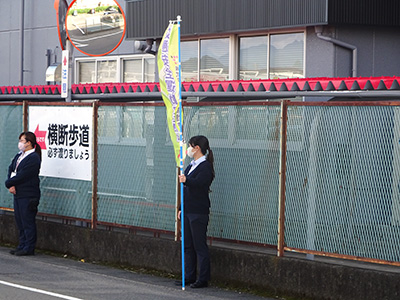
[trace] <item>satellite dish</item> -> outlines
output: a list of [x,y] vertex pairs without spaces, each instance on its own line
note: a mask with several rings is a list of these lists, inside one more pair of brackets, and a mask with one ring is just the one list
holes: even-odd
[[66,50],[66,36],[67,38],[65,22],[68,8],[68,3],[64,0],[55,0],[54,5],[55,11],[56,9],[57,20],[57,24],[58,32],[60,43],[62,50]]
[[125,15],[120,5],[114,0],[74,0],[70,5],[67,12],[66,23],[66,32],[71,43],[76,49],[85,54],[91,56],[103,56],[115,50],[120,44],[125,36],[126,24]]

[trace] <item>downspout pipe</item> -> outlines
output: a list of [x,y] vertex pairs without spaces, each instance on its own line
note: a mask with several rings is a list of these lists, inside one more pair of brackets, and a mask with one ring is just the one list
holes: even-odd
[[20,26],[20,86],[23,86],[24,84],[24,14],[25,0],[21,0],[21,7]]
[[315,31],[318,38],[325,41],[330,42],[341,47],[352,50],[352,77],[357,77],[358,68],[357,65],[357,59],[358,55],[357,51],[357,47],[348,43],[329,37],[325,36],[322,35],[323,26],[315,26]]

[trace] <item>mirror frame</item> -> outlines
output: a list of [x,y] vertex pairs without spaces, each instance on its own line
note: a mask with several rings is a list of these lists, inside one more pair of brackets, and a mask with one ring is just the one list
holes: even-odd
[[[54,5],[55,11],[56,9],[57,23],[57,27],[59,39],[62,51],[66,49],[66,40],[67,36],[66,27],[66,18],[68,10],[68,4],[66,0],[55,0]],[[64,14],[61,10],[63,4],[66,9],[65,16]],[[61,23],[62,19],[61,20],[62,16],[63,17],[65,22]],[[64,28],[60,28],[63,26],[64,24]]]
[[119,41],[115,46],[115,47],[108,51],[104,53],[100,54],[93,54],[86,52],[78,47],[72,42],[69,34],[67,25],[68,21],[69,13],[72,7],[75,3],[78,0],[73,0],[69,6],[66,14],[65,23],[66,32],[68,39],[75,49],[86,55],[95,57],[100,56],[104,56],[112,52],[116,49],[117,49],[124,39],[125,38],[126,30],[126,17],[124,12],[122,8],[119,3],[115,0],[113,0],[120,10],[124,20],[124,27],[122,35]]

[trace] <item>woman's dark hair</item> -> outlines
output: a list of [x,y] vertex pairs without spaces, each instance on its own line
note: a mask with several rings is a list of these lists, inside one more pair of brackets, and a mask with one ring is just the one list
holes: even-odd
[[19,139],[24,136],[26,141],[31,143],[32,147],[34,148],[36,153],[39,155],[41,161],[42,157],[42,154],[40,145],[38,144],[37,143],[35,134],[29,131],[25,131],[27,132],[22,132],[19,137]]
[[191,137],[189,141],[189,145],[194,146],[192,147],[199,146],[201,151],[203,155],[207,154],[206,159],[211,163],[212,171],[212,179],[216,178],[215,177],[214,164],[214,159],[212,150],[210,148],[208,139],[204,136],[200,135],[199,136],[195,136]]

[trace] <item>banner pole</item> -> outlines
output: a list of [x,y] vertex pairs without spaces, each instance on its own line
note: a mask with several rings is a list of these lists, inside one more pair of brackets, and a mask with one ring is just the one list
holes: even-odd
[[[182,122],[183,124],[182,115],[182,108],[181,85],[182,85],[181,78],[181,57],[180,32],[180,28],[181,16],[179,15],[177,16],[178,36],[178,49],[179,49],[178,53],[179,75],[179,110],[180,116],[179,120],[180,120],[179,124],[180,128],[180,172],[182,176],[184,174],[183,169],[183,139]],[[184,242],[184,190],[183,183],[180,183],[181,195],[181,249],[182,255],[181,253],[182,261],[182,290],[185,290],[185,265]]]
[[[179,170],[180,175],[184,175],[183,168],[185,146],[183,141],[182,124],[182,100],[181,63],[180,32],[180,27],[181,17],[177,15],[177,20],[169,21],[169,25],[166,30],[161,41],[157,56],[157,63],[159,71],[159,79],[162,98],[165,104],[167,113],[167,118],[169,131],[174,148],[175,159]],[[180,207],[181,215],[181,237],[182,259],[182,290],[185,290],[185,278],[184,231],[184,188],[183,183],[180,183],[180,194],[181,203]]]

